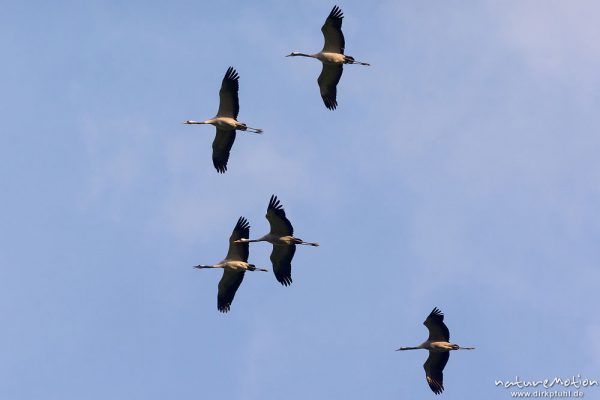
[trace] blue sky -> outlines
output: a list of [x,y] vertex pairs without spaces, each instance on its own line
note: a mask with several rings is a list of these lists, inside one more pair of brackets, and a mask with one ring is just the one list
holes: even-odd
[[[0,335],[0,397],[8,399],[180,399],[433,398],[421,369],[427,352],[395,353],[394,348],[421,343],[428,335],[422,321],[435,305],[444,311],[453,342],[477,347],[477,351],[453,353],[445,372],[445,399],[510,399],[508,391],[494,387],[493,380],[519,377],[537,379],[576,375],[600,379],[600,325],[593,306],[598,303],[600,218],[599,105],[600,28],[596,21],[600,6],[592,1],[417,2],[383,1],[337,3],[345,13],[346,52],[373,67],[347,66],[338,89],[339,109],[332,113],[324,108],[315,82],[321,67],[316,60],[284,58],[291,51],[317,52],[322,46],[320,27],[334,4],[315,0],[299,2],[174,1],[170,2],[6,2],[0,17],[2,135],[0,141],[2,194],[0,217],[0,303],[3,319]],[[282,288],[271,274],[248,273],[227,316],[216,311],[217,271],[194,271],[192,264],[217,262],[225,256],[229,234],[241,214],[250,220],[252,237],[268,232],[265,210],[271,193],[278,194],[301,239],[321,242],[320,248],[299,248],[295,256],[292,287]],[[240,120],[265,130],[265,135],[238,134],[226,175],[217,175],[210,161],[213,127],[181,125],[182,120],[211,118],[217,110],[220,81],[230,64],[240,72]],[[269,244],[251,246],[251,261],[269,268]],[[586,397],[597,395],[599,388],[590,388]]]

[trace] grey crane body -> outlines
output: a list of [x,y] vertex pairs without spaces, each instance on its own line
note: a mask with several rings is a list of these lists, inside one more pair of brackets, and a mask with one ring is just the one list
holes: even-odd
[[307,242],[293,236],[293,227],[287,218],[284,210],[276,196],[272,195],[269,202],[266,217],[269,222],[271,228],[269,233],[257,239],[241,238],[236,243],[269,242],[274,246],[270,257],[276,279],[283,285],[287,286],[292,283],[291,272],[291,262],[295,253],[297,245],[319,246],[319,244],[314,242]]
[[426,380],[431,390],[436,394],[442,393],[444,389],[443,382],[443,370],[448,362],[450,351],[457,350],[471,350],[475,347],[462,347],[449,341],[450,337],[449,330],[443,321],[444,315],[438,308],[434,308],[423,324],[428,328],[429,336],[427,340],[418,346],[412,347],[400,347],[397,351],[424,349],[429,351],[429,356],[423,366],[426,373]]
[[401,347],[396,351],[406,350],[425,349],[430,351],[439,352],[447,352],[453,350],[458,350],[462,349],[467,350],[475,349],[472,347],[460,347],[459,345],[455,344],[445,341],[426,341],[418,346],[414,347]]
[[307,242],[303,241],[303,240],[290,235],[281,235],[269,233],[257,239],[250,239],[246,240],[244,239],[240,239],[240,243],[263,242],[268,242],[275,246],[279,246],[300,245],[319,246],[319,243]]
[[229,67],[223,79],[219,94],[220,100],[219,108],[216,117],[201,121],[188,120],[182,123],[190,125],[195,124],[209,124],[216,127],[216,134],[212,145],[213,151],[213,164],[216,170],[220,173],[227,171],[227,165],[232,147],[236,137],[236,131],[245,131],[262,134],[262,129],[252,128],[241,122],[237,121],[237,117],[239,112],[239,100],[238,96],[239,86],[239,76],[233,67]]
[[229,239],[229,247],[227,255],[224,260],[216,264],[208,265],[197,265],[193,268],[202,269],[223,269],[224,271],[218,286],[217,307],[219,311],[224,313],[228,312],[237,290],[242,282],[246,271],[262,271],[266,272],[269,270],[262,268],[258,268],[254,265],[248,263],[249,249],[249,244],[236,241],[244,236],[248,236],[250,227],[248,222],[244,217],[240,217],[237,222]]
[[254,265],[241,261],[223,260],[217,264],[209,265],[198,265],[193,267],[200,269],[213,268],[221,268],[226,270],[237,271],[256,271],[254,270],[263,271],[269,271],[265,269],[258,268]]
[[356,64],[370,66],[370,64],[363,62],[356,61],[353,57],[345,55],[341,53],[329,52],[322,51],[314,54],[307,54],[299,52],[293,52],[286,56],[287,57],[300,56],[318,59],[320,61],[324,64],[331,65]]
[[239,130],[242,131],[248,131],[256,133],[262,133],[262,130],[260,129],[248,127],[245,123],[238,122],[236,119],[227,117],[222,117],[214,116],[216,117],[203,121],[186,120],[183,124],[209,124],[214,126],[218,129],[225,131]]
[[343,12],[338,6],[334,6],[321,29],[324,37],[324,47],[320,52],[313,54],[309,54],[298,52],[291,52],[287,57],[299,56],[313,58],[317,59],[322,62],[323,66],[317,81],[320,89],[320,94],[327,109],[334,110],[337,108],[337,86],[342,76],[344,64],[356,64],[368,66],[371,65],[365,62],[356,61],[352,56],[344,55],[345,47],[345,41],[343,33],[341,29],[343,17]]

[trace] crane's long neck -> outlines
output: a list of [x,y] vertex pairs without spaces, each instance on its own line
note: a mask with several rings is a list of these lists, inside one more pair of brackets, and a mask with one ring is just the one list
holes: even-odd
[[298,52],[293,52],[289,54],[288,57],[290,56],[294,57],[295,56],[300,56],[312,58],[317,58],[317,56],[316,55],[312,55]]
[[251,239],[243,238],[235,241],[235,243],[248,243],[257,242],[266,241],[262,238],[258,239]]
[[193,267],[199,269],[212,268],[221,268],[221,266],[215,265],[197,265]]
[[418,347],[402,347],[396,350],[396,351],[413,350],[417,349],[421,349],[424,347],[420,346],[416,346]]
[[185,124],[210,124],[209,120],[205,121],[200,121],[188,120],[182,123]]

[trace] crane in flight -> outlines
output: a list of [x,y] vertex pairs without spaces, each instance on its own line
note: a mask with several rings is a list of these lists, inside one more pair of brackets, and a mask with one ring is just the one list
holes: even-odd
[[239,75],[233,67],[229,67],[223,79],[219,94],[220,100],[219,107],[216,117],[202,121],[186,120],[183,124],[210,124],[216,127],[216,135],[212,145],[213,151],[212,157],[214,166],[219,173],[224,173],[227,169],[227,165],[232,147],[236,137],[236,131],[247,131],[255,133],[262,133],[263,129],[252,128],[243,123],[237,121],[239,110],[239,101],[238,97],[239,83]]
[[235,226],[229,240],[229,249],[226,258],[217,264],[209,265],[198,265],[193,267],[198,269],[213,268],[222,268],[224,271],[218,286],[217,307],[220,312],[224,313],[228,312],[235,295],[243,280],[246,271],[268,271],[267,269],[259,268],[252,264],[248,264],[249,246],[247,243],[240,243],[237,239],[248,237],[250,226],[248,222],[244,217],[240,217]]
[[270,258],[276,279],[284,286],[288,286],[292,283],[291,272],[291,262],[294,256],[296,249],[296,245],[320,246],[318,243],[311,242],[307,242],[293,236],[294,230],[290,222],[286,216],[285,211],[276,196],[272,195],[269,202],[266,217],[270,225],[270,232],[258,239],[241,238],[236,241],[237,243],[268,242],[274,246]]
[[368,66],[371,65],[365,62],[356,61],[353,57],[344,54],[345,48],[345,41],[342,29],[343,12],[338,6],[334,6],[321,29],[324,37],[324,47],[320,52],[313,54],[307,54],[299,52],[291,52],[287,57],[301,56],[318,59],[323,64],[321,73],[317,81],[320,89],[320,93],[326,107],[330,110],[335,110],[337,106],[337,87],[343,72],[343,64],[356,64]]
[[444,315],[436,306],[423,323],[427,328],[429,332],[428,340],[415,347],[400,347],[397,351],[420,349],[424,349],[429,350],[429,356],[423,366],[425,370],[427,383],[432,391],[436,394],[442,393],[444,389],[443,382],[443,370],[449,359],[450,351],[455,350],[471,350],[475,347],[463,347],[449,342],[450,338],[449,330],[443,321]]

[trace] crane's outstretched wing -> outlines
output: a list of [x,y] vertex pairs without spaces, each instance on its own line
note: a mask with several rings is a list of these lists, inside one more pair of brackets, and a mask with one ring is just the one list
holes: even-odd
[[429,334],[428,341],[449,341],[450,337],[449,331],[447,327],[443,322],[444,318],[444,314],[436,307],[432,311],[424,322],[423,324],[429,329]]
[[426,379],[428,384],[431,389],[435,394],[439,394],[443,392],[444,388],[443,383],[443,370],[448,361],[450,353],[448,352],[437,352],[429,351],[429,356],[423,366],[425,370],[426,374]]
[[287,218],[284,210],[276,196],[272,195],[270,199],[267,211],[266,217],[269,222],[270,226],[270,233],[275,234],[281,236],[289,236],[293,235],[293,228],[290,222]]
[[213,151],[212,157],[214,166],[219,173],[225,173],[227,170],[227,164],[232,146],[235,140],[236,134],[235,130],[228,131],[217,128],[216,131],[216,135],[212,145]]
[[229,241],[229,247],[226,259],[232,261],[242,261],[247,262],[249,254],[249,243],[235,243],[235,241],[244,238],[249,238],[249,234],[250,226],[248,222],[244,217],[240,217],[237,222],[231,235]]
[[294,256],[296,249],[296,245],[273,245],[273,250],[270,257],[273,267],[273,271],[277,280],[283,285],[288,286],[292,283],[291,272],[291,262]]
[[244,270],[224,270],[223,275],[218,285],[218,290],[217,307],[220,312],[227,313],[230,309],[231,304],[237,291],[243,280],[245,272]]
[[345,40],[341,29],[343,17],[342,11],[338,6],[334,6],[321,29],[324,37],[324,46],[322,51],[335,53],[344,54],[345,46]]
[[219,108],[217,113],[217,117],[228,117],[237,119],[239,111],[239,101],[238,96],[239,84],[238,82],[239,76],[233,67],[229,67],[223,79],[221,88],[219,94],[220,99]]
[[337,102],[336,98],[337,94],[337,89],[336,87],[339,82],[343,72],[343,65],[323,64],[322,71],[318,78],[318,84],[320,89],[320,93],[326,107],[331,110],[335,110],[337,106]]

